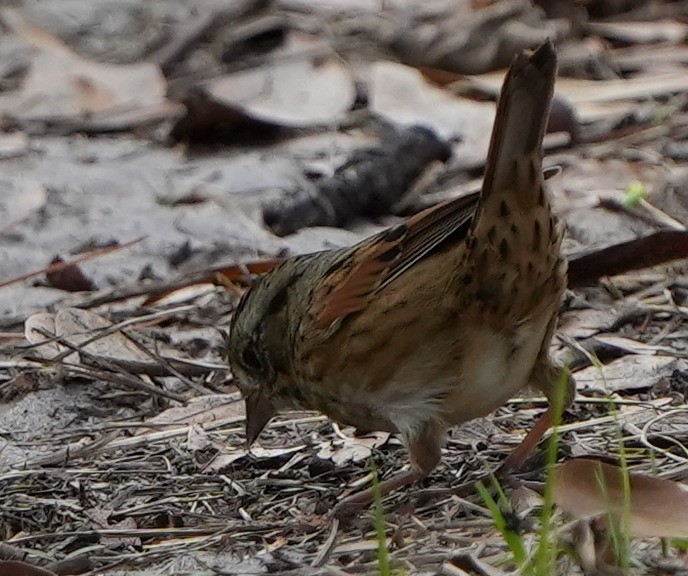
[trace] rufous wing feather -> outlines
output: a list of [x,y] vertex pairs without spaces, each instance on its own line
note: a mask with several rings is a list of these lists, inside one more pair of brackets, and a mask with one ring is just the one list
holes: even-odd
[[417,214],[403,223],[388,229],[353,247],[340,256],[324,275],[313,292],[311,306],[312,328],[325,329],[337,320],[364,309],[372,297],[410,269],[417,262],[445,246],[457,244],[464,241],[477,206],[478,194],[474,193],[447,201]]

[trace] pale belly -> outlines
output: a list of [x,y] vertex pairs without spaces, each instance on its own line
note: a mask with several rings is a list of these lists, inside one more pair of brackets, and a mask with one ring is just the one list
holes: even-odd
[[[452,370],[444,369],[439,373],[431,368],[413,363],[401,368],[396,376],[394,386],[390,386],[383,395],[367,399],[377,405],[377,410],[386,415],[399,432],[411,434],[428,421],[441,421],[447,426],[454,426],[489,414],[501,406],[526,385],[540,350],[547,328],[547,322],[535,323],[523,324],[509,339],[487,327],[471,330],[471,341],[463,343],[463,358],[471,358],[469,362],[463,361]],[[441,356],[443,351],[434,351]]]
[[454,425],[489,414],[502,405],[526,385],[540,350],[547,328],[548,322],[544,320],[538,323],[530,322],[522,325],[508,338],[488,328],[474,331],[466,356],[473,360],[466,363],[457,385],[444,404],[444,417],[447,424]]
[[428,422],[438,421],[449,427],[489,414],[502,405],[526,385],[541,346],[547,327],[547,322],[523,324],[509,339],[489,328],[471,329],[471,340],[461,343],[463,361],[454,366],[441,360],[452,358],[454,350],[441,348],[447,339],[430,344],[417,352],[396,372],[392,383],[373,392],[361,384],[365,377],[337,383],[342,404],[317,407],[335,420],[369,430],[385,430],[398,432],[410,438]]

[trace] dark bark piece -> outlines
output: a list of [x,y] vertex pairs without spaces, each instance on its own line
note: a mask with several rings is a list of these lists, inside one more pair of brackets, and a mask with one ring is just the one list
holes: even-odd
[[361,150],[354,153],[347,163],[338,169],[333,176],[318,183],[315,192],[305,191],[293,196],[282,199],[265,207],[263,213],[265,224],[280,236],[291,234],[301,228],[311,226],[342,226],[361,216],[371,218],[390,213],[392,208],[396,204],[427,165],[434,161],[446,161],[451,155],[450,147],[431,130],[424,127],[414,126],[395,133],[378,148]]
[[688,231],[662,230],[650,235],[569,258],[568,284],[569,288],[575,288],[593,285],[603,276],[612,276],[636,270],[656,266],[670,261],[688,257]]
[[0,561],[0,575],[5,576],[58,576],[55,572],[20,561]]

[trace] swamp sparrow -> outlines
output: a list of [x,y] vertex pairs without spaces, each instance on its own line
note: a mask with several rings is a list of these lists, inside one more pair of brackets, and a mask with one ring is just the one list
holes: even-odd
[[[410,453],[411,468],[381,483],[382,494],[427,476],[439,461],[447,428],[493,412],[528,383],[542,391],[553,404],[561,372],[549,360],[548,351],[566,281],[566,262],[560,250],[564,230],[551,212],[542,173],[542,145],[556,73],[556,53],[549,41],[532,53],[521,53],[510,67],[501,92],[479,202],[466,198],[450,199],[351,247],[290,258],[257,280],[240,301],[231,323],[228,356],[235,378],[245,398],[247,439],[250,446],[277,410],[300,408],[318,410],[338,422],[363,429],[399,433]],[[518,466],[552,423],[553,410],[551,405],[519,447],[510,454],[502,468]],[[371,489],[345,499],[349,511],[372,500]],[[572,380],[568,380],[567,402],[573,398]]]

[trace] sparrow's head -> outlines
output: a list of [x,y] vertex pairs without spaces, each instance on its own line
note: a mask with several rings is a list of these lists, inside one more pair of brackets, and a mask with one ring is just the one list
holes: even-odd
[[246,402],[246,441],[251,445],[282,404],[276,385],[277,380],[288,377],[291,353],[288,319],[289,290],[293,288],[293,278],[287,261],[269,273],[259,278],[241,299],[231,321],[228,342],[228,359],[235,380]]

